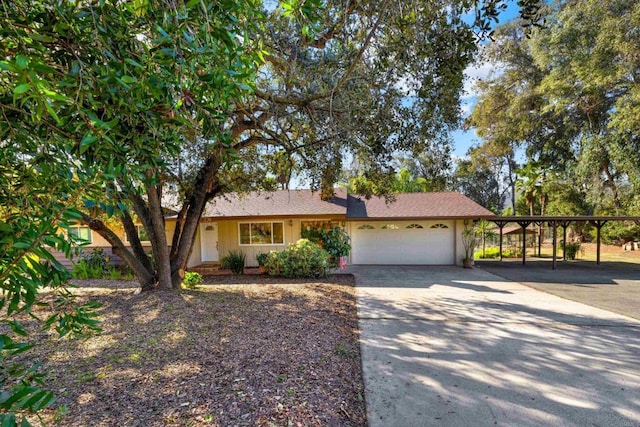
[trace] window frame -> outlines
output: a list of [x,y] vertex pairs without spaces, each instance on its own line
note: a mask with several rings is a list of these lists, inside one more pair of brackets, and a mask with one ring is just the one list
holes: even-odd
[[447,224],[441,223],[436,223],[432,225],[431,224],[430,229],[440,229],[438,230],[450,229],[450,228]]
[[[242,247],[257,246],[285,246],[285,230],[284,221],[246,221],[242,222],[238,222],[238,245]],[[271,243],[253,243],[251,236],[251,228],[252,224],[270,224],[271,232]],[[274,224],[281,224],[282,236],[282,243],[274,243]],[[249,243],[242,243],[241,226],[245,224],[249,224]]]
[[[149,243],[150,244],[151,243],[150,240],[144,240],[140,239],[140,229],[144,230],[144,226],[140,224],[136,225],[135,224],[137,234],[141,244]],[[130,243],[129,239],[128,241],[128,236],[126,232],[124,232],[125,243]]]
[[376,228],[375,226],[368,224],[362,224],[356,228],[358,229],[356,230],[375,230]]
[[[93,238],[92,231],[90,227],[81,225],[76,225],[78,226],[70,226],[68,229],[68,233],[71,237],[71,230],[76,230],[75,233],[74,237],[79,240],[83,241],[84,244],[89,244],[93,243]],[[87,240],[80,237],[78,233],[80,229],[86,229],[88,232],[89,239]]]

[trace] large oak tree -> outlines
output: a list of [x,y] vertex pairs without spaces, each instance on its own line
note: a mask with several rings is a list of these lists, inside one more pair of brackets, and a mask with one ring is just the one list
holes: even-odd
[[[132,269],[144,289],[179,287],[194,242],[198,223],[207,202],[228,191],[261,186],[258,177],[273,169],[265,160],[283,157],[306,172],[312,186],[329,192],[338,176],[345,153],[357,158],[371,177],[385,173],[394,150],[419,152],[426,144],[456,124],[459,116],[458,99],[462,87],[463,71],[474,55],[478,37],[484,37],[505,1],[398,2],[365,0],[265,2],[250,0],[182,1],[168,0],[98,0],[49,2],[16,0],[3,3],[1,28],[2,110],[8,125],[2,127],[1,140],[12,141],[19,132],[31,132],[43,152],[63,141],[77,171],[96,171],[101,177],[102,196],[85,199],[82,221],[104,237]],[[98,214],[116,215],[126,231],[129,248]],[[135,220],[142,222],[154,253],[146,254],[136,233]],[[178,214],[173,236],[165,236],[165,214],[170,206]],[[527,1],[522,11],[526,19],[535,20],[536,1]]]

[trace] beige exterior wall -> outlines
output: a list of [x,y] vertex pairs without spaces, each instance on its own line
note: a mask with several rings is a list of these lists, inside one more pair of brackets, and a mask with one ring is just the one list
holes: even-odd
[[[298,217],[294,218],[286,217],[275,217],[256,219],[224,220],[204,219],[203,222],[214,222],[218,224],[218,249],[219,259],[232,250],[242,250],[246,255],[246,266],[257,266],[256,256],[261,252],[278,251],[284,250],[288,245],[300,239],[301,221],[321,221],[332,220],[340,223],[345,222],[345,228],[351,237],[353,222],[347,221],[343,218],[319,217]],[[239,224],[247,222],[283,222],[284,244],[280,245],[239,245]],[[455,230],[455,263],[461,266],[464,256],[464,247],[462,243],[462,231],[464,227],[464,220],[455,220],[454,224]],[[195,238],[193,250],[188,262],[188,268],[202,264],[202,246],[199,228]],[[96,233],[92,232],[93,243],[88,247],[107,247],[112,246]],[[175,221],[168,220],[166,227],[167,237],[169,245],[175,226]],[[119,228],[116,233],[123,239],[124,232]]]
[[[232,250],[242,250],[246,255],[246,265],[252,267],[257,266],[256,256],[260,253],[274,251],[283,251],[289,244],[294,243],[300,239],[302,221],[323,221],[330,220],[339,222],[343,222],[344,218],[313,216],[315,217],[278,217],[247,219],[221,220],[216,220],[212,218],[206,218],[201,222],[214,222],[218,224],[218,254],[220,259],[226,255]],[[275,245],[240,245],[239,224],[249,222],[279,222],[283,223],[284,238],[284,243]],[[200,238],[200,229],[197,234],[195,245],[187,266],[191,267],[202,263],[201,252],[202,244]]]
[[[85,247],[91,248],[96,247],[111,247],[112,245],[98,233],[90,229],[92,242]],[[171,238],[173,234],[175,227],[175,222],[167,222],[165,225],[165,231],[168,241],[169,247],[171,244]],[[113,232],[122,240],[125,246],[129,246],[126,240],[124,229],[120,227],[110,227]],[[151,246],[149,242],[142,242],[142,246],[149,247]]]
[[465,255],[464,250],[464,246],[462,242],[462,232],[464,229],[464,220],[456,220],[455,223],[455,253],[456,255],[455,259],[456,265],[462,266],[462,261]]

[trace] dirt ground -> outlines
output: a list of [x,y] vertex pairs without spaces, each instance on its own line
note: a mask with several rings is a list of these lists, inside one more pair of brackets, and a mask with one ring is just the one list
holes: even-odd
[[94,300],[102,303],[101,314],[103,333],[85,341],[55,340],[47,333],[34,333],[41,345],[29,353],[29,360],[39,359],[44,362],[43,369],[50,372],[47,383],[58,397],[54,407],[44,412],[44,419],[49,425],[85,426],[366,426],[366,419],[359,347],[353,276],[337,275],[318,281],[282,280],[258,276],[222,276],[207,278],[207,283],[196,290],[137,294],[128,282],[90,281],[78,282],[79,301]]

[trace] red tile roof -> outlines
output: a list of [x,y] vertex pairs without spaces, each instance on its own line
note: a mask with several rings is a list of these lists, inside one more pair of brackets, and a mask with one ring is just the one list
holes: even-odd
[[435,193],[407,193],[394,195],[395,201],[386,201],[384,197],[373,197],[369,200],[352,196],[348,198],[347,218],[352,219],[413,218],[428,218],[475,219],[493,217],[494,214],[460,193],[454,192],[447,192]]
[[321,200],[320,192],[308,190],[286,190],[271,192],[254,192],[246,194],[231,194],[215,199],[207,204],[203,217],[225,217],[280,216],[321,215],[331,215],[346,216],[347,198],[346,190],[336,189],[334,197],[326,201]]
[[455,192],[437,193],[411,193],[394,195],[395,201],[388,202],[382,197],[374,197],[368,200],[351,195],[347,196],[345,189],[336,189],[335,197],[327,201],[321,201],[319,192],[308,190],[285,190],[281,191],[243,194],[232,194],[212,200],[205,209],[204,217],[225,217],[297,216],[306,215],[328,215],[345,216],[351,219],[416,218],[475,218],[493,217],[494,214],[463,195]]

